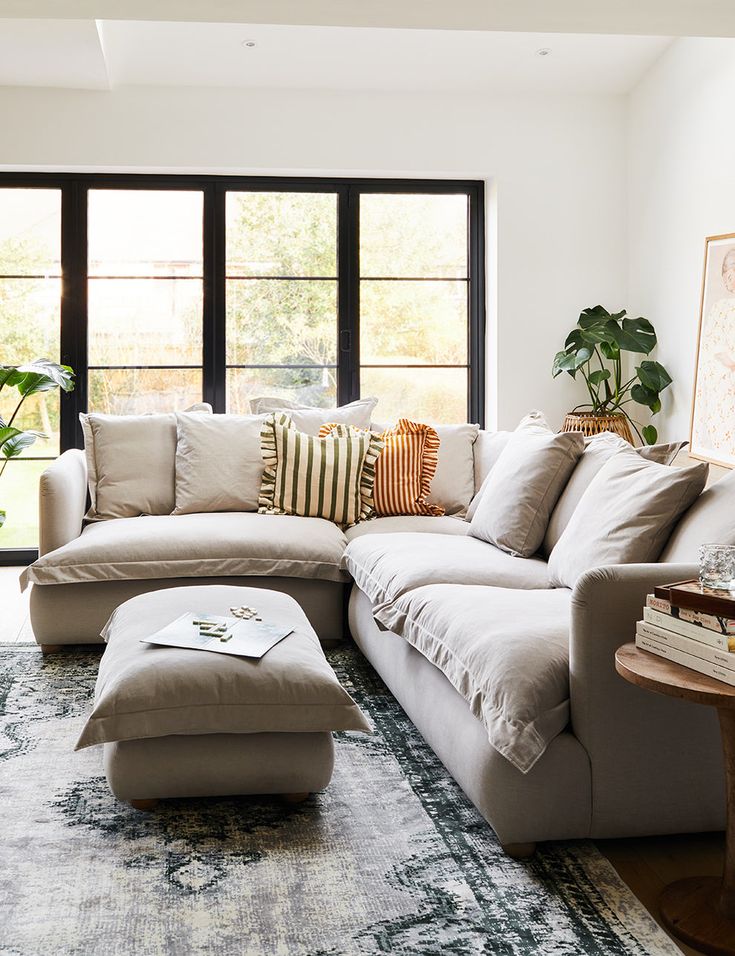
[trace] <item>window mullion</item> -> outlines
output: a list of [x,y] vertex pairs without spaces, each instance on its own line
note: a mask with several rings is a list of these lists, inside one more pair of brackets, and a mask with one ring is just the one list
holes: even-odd
[[339,282],[338,307],[338,404],[344,404],[360,397],[359,370],[359,189],[354,186],[343,186],[339,191],[338,222],[338,268]]
[[203,218],[204,240],[203,247],[204,277],[203,300],[203,387],[204,399],[210,403],[216,413],[224,413],[226,409],[226,312],[225,265],[225,214],[226,192],[224,185],[211,183],[204,187],[204,211]]
[[74,447],[83,448],[83,439],[77,415],[87,409],[88,322],[87,203],[88,188],[81,180],[69,180],[62,183],[61,253],[62,273],[61,324],[60,337],[61,362],[72,367],[76,375],[74,391],[61,393],[60,430],[60,452]]

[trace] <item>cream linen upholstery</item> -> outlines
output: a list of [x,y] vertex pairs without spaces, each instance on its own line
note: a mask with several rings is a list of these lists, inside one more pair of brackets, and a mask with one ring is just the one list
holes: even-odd
[[113,794],[121,800],[260,794],[314,792],[324,789],[330,782],[334,761],[334,746],[331,732],[315,733],[271,733],[179,735],[106,743],[103,748],[105,774]]
[[207,415],[183,413],[177,415],[177,442],[175,460],[175,514],[227,511],[257,511],[260,488],[264,470],[260,441],[260,431],[266,415]]
[[374,518],[368,521],[362,522],[346,530],[345,535],[348,542],[366,535],[406,532],[425,532],[437,534],[447,534],[463,536],[467,535],[469,528],[468,523],[460,517],[440,516],[404,515],[406,516],[386,516]]
[[542,543],[551,513],[584,447],[584,437],[578,433],[554,434],[542,421],[532,415],[524,419],[511,437],[490,474],[470,525],[470,534],[515,555],[529,557],[538,551]]
[[41,476],[39,486],[39,520],[40,529],[39,552],[42,555],[61,547],[78,537],[81,532],[85,514],[87,495],[87,470],[84,452],[77,449],[71,449],[49,464]]
[[[548,557],[564,531],[590,482],[609,458],[621,451],[630,451],[631,445],[618,436],[608,431],[585,440],[585,447],[551,515],[543,542],[542,553]],[[645,459],[669,466],[686,442],[685,442],[636,447],[635,452]]]
[[250,401],[251,412],[258,414],[286,411],[291,419],[296,429],[312,436],[317,436],[322,425],[329,423],[352,425],[362,429],[369,429],[373,411],[378,402],[377,398],[368,397],[336,408],[323,408],[295,405],[277,398],[257,398]]
[[474,494],[467,511],[465,518],[470,521],[477,509],[491,471],[512,435],[510,431],[496,431],[480,430],[473,448],[474,454]]
[[[158,515],[171,514],[175,504],[176,413],[120,416],[91,413],[79,415],[84,436],[91,507],[86,516],[88,520],[134,517],[144,514]],[[211,415],[211,406],[201,402],[186,411]]]
[[548,587],[547,564],[539,558],[519,559],[472,537],[442,534],[405,533],[365,535],[350,542],[345,551],[343,565],[376,607],[392,602],[403,593],[424,585],[458,583],[522,589],[542,589]]
[[322,519],[260,515],[252,513],[218,513],[171,516],[152,516],[112,520],[90,524],[80,536],[59,549],[41,558],[28,569],[28,579],[35,584],[46,585],[133,579],[257,575],[299,576],[335,581],[346,580],[339,567],[346,540],[341,530],[335,525]]
[[573,587],[580,576],[586,571],[598,566],[652,562],[657,560],[675,523],[701,493],[706,482],[709,467],[703,463],[680,469],[646,461],[631,448],[617,453],[606,462],[591,481],[549,558],[549,574],[552,587]]
[[403,637],[439,669],[470,706],[471,712],[484,723],[490,743],[520,771],[527,773],[569,721],[569,654],[568,647],[571,592],[565,589],[524,591],[452,584],[441,584],[414,589],[374,611],[375,617],[391,632]]
[[[304,613],[292,598],[276,592],[212,586],[168,590],[135,597],[117,609],[104,629],[108,645],[100,663],[93,710],[79,738],[76,750],[103,742],[159,737],[181,734],[292,732],[309,733],[336,730],[371,730],[369,723],[335,676]],[[257,661],[243,658],[175,648],[157,648],[140,641],[189,609],[199,613],[225,614],[235,602],[255,603],[264,620],[293,627],[293,632]]]
[[661,562],[698,562],[700,545],[707,543],[715,543],[735,545],[735,470],[705,489],[686,512],[675,527],[660,557]]

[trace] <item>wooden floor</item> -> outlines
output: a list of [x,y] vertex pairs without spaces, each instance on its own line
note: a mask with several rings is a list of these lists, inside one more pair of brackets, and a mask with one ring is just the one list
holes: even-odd
[[[602,853],[609,859],[622,878],[657,920],[659,919],[657,901],[664,886],[677,879],[695,875],[720,875],[724,851],[724,838],[722,834],[697,834],[682,836],[600,841],[596,842]],[[21,569],[0,567],[0,643],[20,643],[34,640],[28,616],[28,592],[21,593],[18,580]],[[679,943],[683,953],[694,954],[694,950]]]

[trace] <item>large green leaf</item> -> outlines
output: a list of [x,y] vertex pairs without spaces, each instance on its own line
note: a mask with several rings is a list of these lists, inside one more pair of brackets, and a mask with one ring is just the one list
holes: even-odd
[[17,367],[0,365],[0,390],[6,385],[13,386],[22,380],[23,374],[18,372]]
[[578,322],[579,326],[583,329],[590,328],[597,325],[604,325],[606,321],[610,318],[610,313],[600,305],[586,309],[581,313]]
[[12,429],[17,434],[7,437],[4,441],[0,443],[0,454],[7,459],[17,457],[27,448],[34,444],[37,439],[46,437],[44,434],[36,431],[20,431]]
[[644,361],[636,369],[641,384],[648,389],[659,393],[671,384],[672,380],[665,368],[660,363],[652,361]]
[[611,377],[611,372],[607,369],[599,369],[592,372],[588,377],[591,384],[595,386],[608,379]]
[[3,423],[0,427],[0,446],[10,439],[21,433],[21,430],[11,426],[8,426]]
[[617,360],[620,354],[620,351],[617,345],[614,341],[607,340],[600,343],[600,349],[605,358],[613,361]]
[[74,373],[70,367],[57,364],[45,359],[38,359],[31,363],[17,367],[17,372],[22,375],[21,380],[14,383],[23,396],[27,396],[59,387],[65,391],[71,391],[74,387]]
[[654,412],[660,410],[660,401],[658,396],[658,392],[647,388],[640,384],[635,384],[631,390],[631,397],[635,402],[648,407]]
[[616,343],[619,349],[637,353],[649,354],[656,344],[656,336],[654,328],[648,320],[639,317],[635,319],[624,318],[621,325],[611,319],[606,327],[612,340]]
[[555,356],[552,368],[552,376],[556,377],[564,371],[569,372],[573,376],[580,367],[590,360],[593,352],[588,348],[584,346],[576,350],[567,350],[559,352]]

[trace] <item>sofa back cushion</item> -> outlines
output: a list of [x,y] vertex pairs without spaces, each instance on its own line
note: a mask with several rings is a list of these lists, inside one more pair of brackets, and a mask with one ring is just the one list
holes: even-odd
[[682,517],[674,529],[661,555],[661,561],[695,563],[699,560],[699,548],[706,543],[716,543],[730,545],[735,545],[735,470],[713,484],[703,492]]
[[681,469],[646,461],[630,447],[614,455],[604,464],[591,481],[549,558],[549,575],[552,586],[573,588],[581,575],[592,568],[608,565],[655,562],[659,557],[674,524],[682,513],[688,509],[701,493],[706,482],[709,467],[704,463]]
[[174,514],[227,511],[257,511],[262,479],[265,467],[261,453],[261,428],[268,415],[207,415],[182,413],[177,415],[177,441],[175,463],[175,503]]
[[[608,459],[622,451],[630,450],[630,444],[615,434],[607,431],[585,440],[585,449],[569,479],[551,515],[543,544],[542,553],[548,557],[559,540],[589,484]],[[666,465],[671,463],[686,442],[669,443],[635,448],[635,452],[645,459]]]
[[474,456],[474,492],[466,514],[466,519],[470,521],[477,509],[488,477],[513,433],[509,431],[492,431],[481,429],[473,446]]
[[363,398],[340,407],[324,408],[309,406],[298,406],[279,398],[252,398],[250,408],[252,414],[267,414],[286,411],[296,429],[309,435],[317,436],[321,427],[326,423],[334,423],[351,425],[357,428],[368,429],[378,400],[373,397]]
[[514,555],[528,557],[536,553],[541,545],[551,513],[584,447],[584,437],[579,433],[553,433],[541,415],[534,413],[522,421],[509,440],[488,477],[478,506],[471,520],[470,534]]
[[[170,514],[175,506],[175,470],[177,426],[175,413],[121,416],[91,413],[79,415],[84,435],[91,506],[85,518],[92,520]],[[211,406],[202,402],[187,410],[201,414],[211,414]]]

